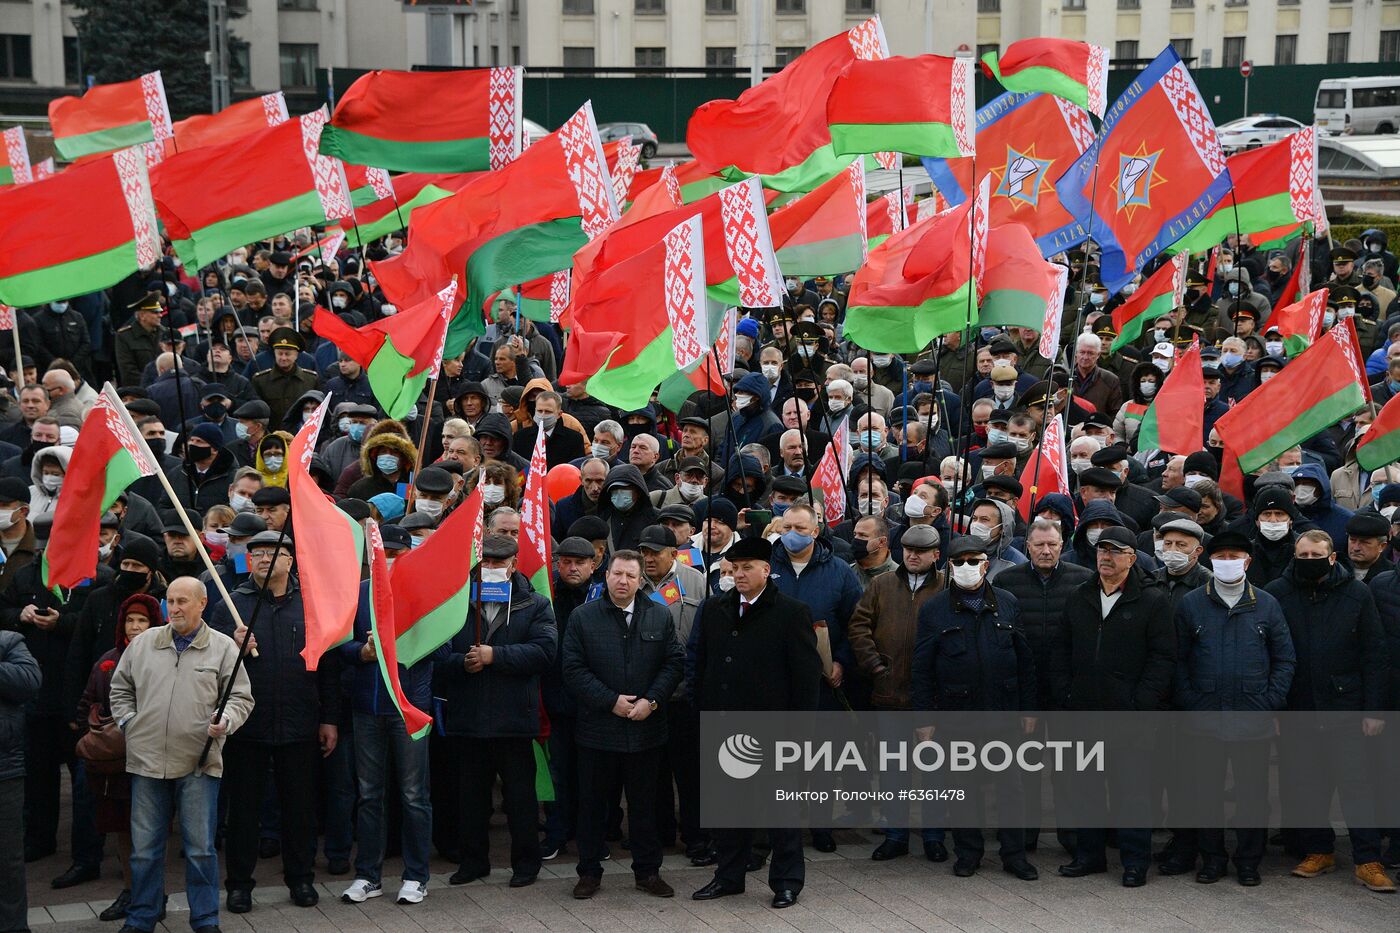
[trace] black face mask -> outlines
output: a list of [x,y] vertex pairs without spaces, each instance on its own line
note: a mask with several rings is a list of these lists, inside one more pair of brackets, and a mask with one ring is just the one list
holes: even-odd
[[805,402],[812,403],[816,397],[816,391],[815,387],[805,387],[803,388],[797,388],[794,393],[796,397]]
[[214,421],[219,421],[227,414],[227,405],[221,402],[215,402],[204,405],[202,410],[207,419]]
[[119,592],[134,593],[145,587],[149,581],[149,573],[141,571],[119,570],[116,575],[114,585]]
[[1324,579],[1330,572],[1332,565],[1330,559],[1325,558],[1295,558],[1293,562],[1296,574],[1301,579],[1315,582]]
[[856,560],[862,560],[869,556],[869,542],[864,539],[852,539],[852,551],[853,555]]
[[203,463],[214,457],[214,450],[210,447],[190,444],[188,449],[191,460],[197,463]]

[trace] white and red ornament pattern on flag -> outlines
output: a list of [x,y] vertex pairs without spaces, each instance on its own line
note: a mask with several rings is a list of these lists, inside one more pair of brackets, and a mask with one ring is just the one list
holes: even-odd
[[950,118],[955,140],[961,156],[971,156],[975,154],[975,122],[974,59],[957,57],[952,61],[950,88]]
[[587,102],[556,132],[564,156],[566,173],[573,184],[579,203],[582,229],[591,241],[609,229],[621,215],[619,210],[594,119],[591,102]]
[[1109,53],[1106,47],[1095,45],[1090,45],[1086,71],[1086,83],[1088,95],[1088,109],[1101,120],[1107,107],[1107,75],[1109,68]]
[[143,97],[148,119],[152,126],[153,138],[157,143],[173,137],[173,128],[161,72],[159,70],[142,75],[140,79]]
[[1047,360],[1053,361],[1058,352],[1058,342],[1063,319],[1064,298],[1068,282],[1069,270],[1066,266],[1056,263],[1054,267],[1055,282],[1053,293],[1048,301],[1045,316],[1043,321],[1038,349],[1041,356]]
[[660,183],[664,184],[671,201],[679,207],[684,203],[679,182],[674,169],[674,164],[668,164],[662,168]]
[[40,181],[58,174],[54,157],[48,157],[34,166],[34,181]]
[[549,436],[541,429],[537,435],[530,462],[528,478],[521,511],[522,552],[527,550],[536,556],[540,566],[550,569],[550,544],[548,526],[548,507],[545,502],[545,490],[548,467],[546,447]]
[[319,151],[319,141],[323,127],[329,120],[327,109],[323,106],[299,118],[303,150],[326,220],[352,219],[354,215],[349,190],[349,185],[341,162],[338,158],[321,155]]
[[[315,452],[319,436],[331,399],[328,395],[310,415],[305,418],[301,429],[293,440],[293,450],[299,459],[301,468],[308,471]],[[298,444],[302,445],[297,449]]]
[[16,126],[5,130],[3,136],[8,163],[12,171],[13,183],[17,185],[29,183],[34,181],[23,126]]
[[393,198],[395,194],[392,184],[390,173],[382,168],[366,167],[366,176],[369,184],[377,200]]
[[726,375],[734,372],[736,361],[736,343],[738,312],[736,308],[728,308],[714,346],[714,352],[719,361],[721,375]]
[[1178,63],[1166,72],[1161,79],[1161,86],[1199,158],[1212,176],[1217,176],[1226,170],[1226,161],[1218,139],[1213,118],[1201,97],[1184,64]]
[[906,228],[908,224],[907,206],[915,203],[914,196],[914,187],[906,186],[886,193],[883,196],[891,223],[892,231],[896,233]]
[[851,28],[847,34],[853,53],[858,60],[881,60],[889,57],[889,48],[879,16],[876,15]]
[[638,168],[641,150],[641,145],[632,145],[629,137],[625,137],[618,149],[617,163],[612,172],[612,181],[614,188],[614,195],[619,205],[625,202]]
[[561,321],[568,306],[571,283],[571,270],[565,269],[553,273],[551,277],[549,299],[550,304],[549,311],[551,323],[557,324]]
[[866,189],[866,178],[863,159],[856,159],[846,168],[854,200],[855,211],[858,221],[862,246],[862,262],[868,254],[867,202]]
[[261,102],[267,126],[272,127],[286,122],[289,118],[284,95],[281,90],[273,93],[262,95]]
[[1057,108],[1063,119],[1079,154],[1083,154],[1093,142],[1096,135],[1088,112],[1071,102],[1056,96],[1051,96]]
[[845,467],[838,452],[848,448],[848,431],[846,419],[828,444],[811,478],[811,487],[822,490],[825,521],[829,528],[839,523],[844,519],[847,504],[844,483]]
[[1321,333],[1325,315],[1329,293],[1328,289],[1320,289],[1306,295],[1303,300],[1307,307],[1308,315],[1308,330],[1306,335],[1309,342],[1315,341]]
[[0,303],[0,330],[12,330],[16,327],[15,309],[7,304]]
[[1313,126],[1290,135],[1290,160],[1289,183],[1290,205],[1292,213],[1299,221],[1316,220],[1315,211],[1321,202],[1317,195],[1317,153],[1316,130]]
[[970,230],[972,258],[970,273],[979,299],[985,297],[986,279],[986,263],[991,174],[983,178],[978,187],[977,195],[970,215]]
[[1065,452],[1064,437],[1064,415],[1057,415],[1047,428],[1042,443],[1044,450],[1044,455],[1053,468],[1058,480],[1060,487],[1059,491],[1068,494],[1070,489]]
[[142,476],[153,476],[157,468],[150,454],[150,449],[144,441],[139,443],[128,427],[127,414],[124,408],[119,411],[117,406],[105,390],[93,401],[93,409],[99,410],[107,428],[133,459]]
[[112,159],[131,220],[136,263],[139,268],[148,268],[156,263],[160,255],[160,243],[157,232],[157,222],[145,160],[138,155],[137,146],[113,152]]
[[1353,374],[1353,378],[1364,385],[1368,383],[1363,366],[1357,356],[1352,326],[1344,327],[1337,326],[1332,328],[1328,333],[1340,349]]
[[435,380],[443,365],[445,349],[444,348],[447,330],[452,318],[458,287],[458,278],[455,274],[449,284],[437,293],[440,309],[440,315],[443,325],[443,332],[442,337],[438,342],[431,365],[428,370],[429,376]]
[[678,369],[686,371],[703,358],[709,343],[708,333],[702,335],[701,328],[705,322],[704,267],[701,219],[698,215],[687,219],[664,235],[663,298],[673,337],[672,343],[675,364]]
[[521,69],[515,66],[490,68],[488,99],[489,166],[493,170],[502,169],[520,155],[521,122],[520,105]]
[[784,289],[772,244],[760,182],[756,177],[719,190],[725,248],[737,276],[740,305],[750,308],[777,307]]

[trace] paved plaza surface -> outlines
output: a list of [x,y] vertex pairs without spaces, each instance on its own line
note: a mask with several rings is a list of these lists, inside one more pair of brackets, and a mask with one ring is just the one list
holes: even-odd
[[[1340,840],[1337,872],[1307,881],[1288,876],[1293,863],[1272,846],[1263,865],[1264,884],[1251,890],[1240,887],[1232,876],[1215,885],[1197,885],[1192,876],[1164,877],[1153,871],[1145,888],[1123,890],[1116,871],[1083,879],[1060,879],[1054,867],[1069,860],[1053,842],[1030,856],[1042,873],[1039,882],[1023,882],[1001,872],[993,838],[979,875],[969,879],[954,878],[950,861],[936,865],[924,860],[915,837],[913,855],[877,864],[868,858],[881,837],[864,832],[838,831],[838,851],[828,855],[807,848],[807,886],[795,908],[772,911],[765,870],[751,875],[744,895],[702,903],[689,900],[689,894],[712,878],[711,868],[692,868],[684,855],[667,854],[662,876],[678,890],[675,899],[656,899],[634,889],[625,851],[614,843],[600,893],[590,901],[573,900],[574,850],[546,864],[536,885],[521,890],[506,887],[508,842],[502,826],[493,826],[493,874],[463,887],[446,883],[455,866],[434,855],[429,897],[421,904],[403,907],[394,903],[400,865],[395,859],[385,865],[385,896],[361,905],[344,905],[338,898],[352,877],[329,877],[318,859],[319,907],[303,909],[292,906],[280,881],[280,859],[260,861],[254,911],[240,916],[221,911],[222,929],[266,933],[331,933],[335,931],[577,931],[667,933],[708,930],[855,933],[859,931],[1154,931],[1208,930],[1223,933],[1238,931],[1386,931],[1400,931],[1400,896],[1369,893],[1354,882],[1345,839]],[[53,892],[47,882],[67,865],[57,856],[29,865],[30,928],[43,933],[116,933],[120,925],[95,919],[121,888],[115,861],[109,854],[101,881]],[[183,867],[173,838],[166,873],[172,897],[164,931],[189,931],[183,888]]]

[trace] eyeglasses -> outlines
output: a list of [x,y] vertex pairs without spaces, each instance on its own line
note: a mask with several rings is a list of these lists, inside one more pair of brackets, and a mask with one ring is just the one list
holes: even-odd
[[985,558],[956,558],[950,559],[949,563],[954,566],[977,566],[985,562]]

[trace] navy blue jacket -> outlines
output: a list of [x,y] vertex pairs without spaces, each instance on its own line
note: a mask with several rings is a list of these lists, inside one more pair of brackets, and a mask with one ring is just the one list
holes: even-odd
[[797,599],[807,605],[815,623],[826,622],[833,659],[851,673],[855,673],[855,659],[845,631],[862,591],[859,582],[849,564],[835,558],[830,545],[819,539],[815,543],[811,559],[799,577],[794,571],[790,557],[781,543],[774,545],[770,581],[784,595]]
[[[361,582],[352,638],[336,649],[349,676],[343,679],[349,691],[353,712],[372,715],[400,715],[393,698],[384,682],[378,659],[365,662],[359,653],[370,639],[370,582],[366,580]],[[432,684],[433,662],[447,658],[448,649],[445,644],[428,657],[409,667],[398,664],[398,675],[403,693],[410,703],[424,713],[432,714],[433,695]]]
[[1011,592],[983,583],[982,590],[982,607],[973,611],[962,599],[964,591],[953,585],[933,595],[919,610],[912,673],[912,707],[916,710],[964,711],[969,710],[1035,710],[1038,695],[1032,648],[1019,627],[1019,606]]
[[[1174,680],[1175,705],[1182,710],[1212,713],[1227,711],[1268,711],[1284,709],[1297,662],[1284,613],[1274,597],[1246,581],[1244,593],[1232,608],[1219,597],[1214,578],[1180,598],[1176,610],[1178,660]],[[1273,731],[1268,721],[1208,715],[1187,719],[1187,730],[1232,740],[1267,739]]]
[[1400,619],[1400,572],[1391,570],[1379,574],[1370,581],[1369,586],[1377,607],[1387,646],[1389,676],[1386,709],[1400,709],[1400,663]]

